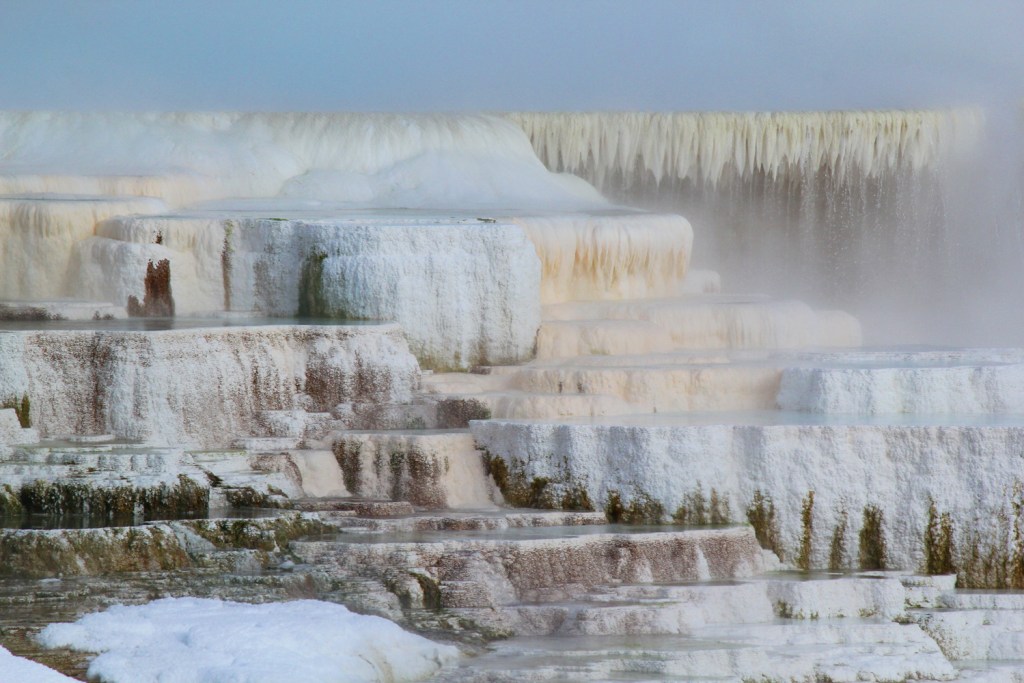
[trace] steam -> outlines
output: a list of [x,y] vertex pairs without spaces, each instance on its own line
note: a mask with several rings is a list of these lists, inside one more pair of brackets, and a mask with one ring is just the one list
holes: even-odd
[[1024,316],[1016,302],[1024,287],[1024,226],[1021,195],[1024,179],[1020,123],[1001,108],[934,111],[644,114],[640,113],[510,114],[530,135],[539,156],[555,169],[578,172],[615,200],[651,209],[675,211],[688,217],[694,228],[694,263],[720,270],[727,290],[801,298],[821,307],[848,309],[863,319],[868,343],[1015,345],[1024,344]]

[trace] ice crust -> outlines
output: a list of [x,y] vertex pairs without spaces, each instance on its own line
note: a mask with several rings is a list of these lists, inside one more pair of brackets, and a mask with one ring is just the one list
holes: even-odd
[[407,632],[384,618],[354,614],[341,605],[308,600],[254,605],[193,598],[168,598],[137,606],[115,606],[68,624],[52,624],[41,632],[38,640],[47,647],[66,647],[101,654],[90,664],[88,675],[110,683],[137,683],[173,680],[179,683],[265,683],[288,680],[329,683],[377,681],[395,683],[425,679],[458,657],[458,650]]

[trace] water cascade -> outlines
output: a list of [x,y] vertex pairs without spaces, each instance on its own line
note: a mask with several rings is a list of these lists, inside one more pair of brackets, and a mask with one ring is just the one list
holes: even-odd
[[[165,630],[231,629],[227,615],[257,612],[224,604],[314,598],[387,618],[446,645],[409,637],[417,653],[362,658],[380,679],[471,681],[620,680],[1017,680],[1024,669],[1023,601],[1009,589],[1023,589],[1024,348],[861,347],[876,336],[871,298],[894,287],[893,273],[935,269],[961,284],[953,220],[961,209],[949,187],[986,142],[982,113],[970,110],[777,114],[515,114],[497,115],[0,113],[0,520],[0,673],[30,668],[23,655],[76,677],[138,674],[129,654],[95,656],[96,640],[114,616],[160,620]],[[894,297],[901,306],[936,280],[925,278]],[[150,605],[82,617],[115,603]],[[174,662],[146,662],[156,676]]]

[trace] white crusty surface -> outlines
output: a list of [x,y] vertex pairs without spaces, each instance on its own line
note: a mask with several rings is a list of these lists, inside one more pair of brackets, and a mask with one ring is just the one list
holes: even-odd
[[263,410],[303,409],[328,412],[341,402],[408,403],[419,381],[419,369],[399,329],[393,325],[331,326],[271,325],[254,327],[173,329],[160,331],[74,330],[0,332],[0,397],[30,396],[32,425],[45,437],[74,434],[105,434],[157,444],[215,447],[229,445],[235,438],[262,433],[258,418]]
[[699,488],[707,502],[713,489],[734,521],[744,521],[757,492],[772,500],[786,560],[793,561],[799,554],[803,531],[802,512],[809,493],[813,491],[811,566],[829,567],[832,538],[846,513],[844,565],[857,566],[859,537],[865,506],[881,509],[889,567],[915,569],[922,567],[924,537],[931,500],[939,512],[949,512],[958,532],[974,531],[998,546],[998,513],[1010,512],[1021,481],[1021,455],[1024,451],[1024,423],[956,425],[846,421],[822,419],[816,424],[806,417],[787,414],[792,423],[771,414],[722,413],[693,416],[663,414],[541,422],[491,420],[470,423],[477,443],[493,457],[500,457],[528,483],[539,477],[585,489],[593,502],[602,508],[613,490],[627,500],[647,496],[663,505],[666,516],[674,513]]

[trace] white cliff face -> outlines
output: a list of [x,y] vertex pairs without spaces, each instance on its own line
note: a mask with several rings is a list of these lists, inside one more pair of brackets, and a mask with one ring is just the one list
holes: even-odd
[[0,396],[30,398],[32,424],[44,436],[71,434],[109,434],[156,444],[179,444],[197,446],[224,446],[241,437],[260,432],[257,420],[262,411],[296,409],[325,412],[344,402],[401,403],[409,401],[419,379],[419,368],[396,326],[367,325],[330,327],[274,326],[153,331],[48,331],[0,333]]
[[[840,568],[859,566],[862,544],[876,542],[871,538],[860,539],[872,507],[880,511],[879,522],[885,550],[885,566],[913,569],[924,567],[930,504],[934,503],[936,514],[949,513],[956,541],[967,557],[973,540],[979,551],[994,550],[999,557],[1010,551],[998,526],[1016,519],[1013,509],[1021,494],[1020,453],[1024,451],[1024,425],[1014,423],[971,426],[926,426],[910,421],[861,423],[836,419],[817,424],[808,417],[730,414],[636,416],[546,423],[486,421],[472,423],[473,436],[492,457],[499,457],[527,485],[541,477],[570,488],[583,487],[596,506],[604,507],[613,491],[625,502],[650,500],[660,504],[665,517],[696,505],[693,496],[699,492],[707,509],[712,492],[726,511],[725,519],[746,522],[759,494],[777,526],[778,550],[792,563],[805,551],[811,567],[835,565],[837,542]],[[811,542],[801,546],[808,528]]]

